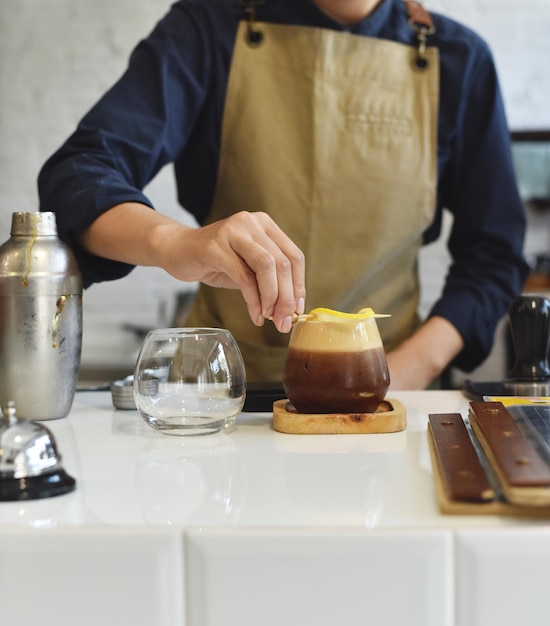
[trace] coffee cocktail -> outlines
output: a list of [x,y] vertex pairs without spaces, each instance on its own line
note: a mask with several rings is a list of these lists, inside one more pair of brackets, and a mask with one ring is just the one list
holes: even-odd
[[390,381],[384,349],[374,315],[371,310],[363,310],[358,314],[346,314],[324,309],[314,309],[305,319],[296,323],[292,331],[283,378],[283,386],[290,401],[298,413],[370,413],[376,410],[385,397]]

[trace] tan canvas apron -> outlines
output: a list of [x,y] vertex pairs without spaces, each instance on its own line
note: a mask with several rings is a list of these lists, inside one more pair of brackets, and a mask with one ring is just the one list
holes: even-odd
[[[393,316],[378,323],[388,352],[416,329],[418,296],[417,255],[423,230],[429,225],[434,215],[436,178],[436,130],[439,72],[437,50],[428,48],[429,70],[420,72],[411,68],[416,49],[402,44],[323,29],[256,23],[265,36],[260,47],[248,46],[244,21],[238,32],[229,79],[222,134],[222,146],[215,199],[208,222],[215,221],[242,210],[267,212],[306,254],[307,309],[320,306],[353,312],[365,306]],[[220,326],[230,329],[244,354],[249,381],[281,380],[289,335],[281,335],[269,321],[261,329],[252,325],[240,292],[201,286],[187,324]]]

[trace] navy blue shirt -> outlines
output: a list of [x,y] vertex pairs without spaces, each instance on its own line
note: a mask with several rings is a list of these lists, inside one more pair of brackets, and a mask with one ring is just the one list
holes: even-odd
[[[224,102],[237,25],[245,16],[240,0],[179,0],[133,52],[126,72],[80,122],[76,131],[46,163],[39,176],[40,210],[56,212],[60,237],[73,248],[80,265],[85,285],[126,276],[133,266],[97,257],[80,249],[75,238],[101,213],[120,203],[133,201],[153,206],[142,190],[166,163],[173,163],[179,202],[201,223],[209,213],[215,190]],[[512,298],[521,291],[527,270],[522,254],[525,219],[514,176],[507,125],[493,58],[485,42],[475,33],[447,17],[432,14],[436,32],[427,42],[440,50],[440,99],[438,123],[438,182],[435,220],[423,237],[427,243],[439,237],[443,208],[453,213],[453,224],[448,243],[452,261],[441,296],[429,313],[447,318],[460,332],[466,345],[454,364],[469,371],[488,355],[497,322],[506,312]],[[405,4],[400,0],[384,0],[369,17],[346,29],[319,10],[311,0],[268,0],[256,9],[258,21],[328,28],[415,45],[417,37],[409,25]]]

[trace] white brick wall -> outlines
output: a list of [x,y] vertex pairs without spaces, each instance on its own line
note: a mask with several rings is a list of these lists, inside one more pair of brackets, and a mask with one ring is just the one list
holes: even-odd
[[[36,177],[43,162],[73,130],[76,123],[97,98],[116,80],[124,69],[130,52],[139,39],[147,34],[171,4],[170,0],[95,0],[1,0],[0,5],[0,167],[0,199],[3,209],[0,213],[0,241],[8,238],[12,211],[37,211]],[[83,365],[107,363],[124,367],[133,361],[140,340],[120,328],[126,322],[145,327],[167,324],[171,314],[172,293],[183,286],[155,268],[139,268],[128,279],[94,286],[85,292]],[[182,213],[177,204],[171,172],[167,169],[160,174],[147,191],[159,208],[182,219]]]
[[[42,163],[73,129],[77,121],[95,100],[122,72],[133,45],[149,31],[171,4],[170,0],[0,0],[0,183],[0,242],[8,238],[11,212],[37,210],[36,177]],[[547,65],[550,54],[550,1],[543,0],[427,0],[427,7],[450,15],[472,26],[488,39],[496,56],[511,126],[515,128],[550,127],[550,72]],[[182,287],[157,269],[141,268],[123,281],[95,286],[86,292],[84,302],[84,341],[83,364],[109,362],[125,366],[133,360],[139,341],[131,333],[121,330],[121,323],[128,322],[144,327],[161,325],[170,320],[172,294]],[[423,302],[425,309],[437,293],[442,279],[439,260],[445,258],[444,245],[438,244],[425,251],[421,265],[424,278]],[[170,170],[164,170],[150,186],[148,193],[160,209],[185,219],[177,205]]]
[[426,7],[430,9],[447,15],[467,25],[481,34],[488,41],[495,56],[505,98],[510,126],[515,129],[522,128],[550,128],[550,107],[547,102],[550,91],[550,74],[548,67],[550,44],[548,33],[550,33],[550,0],[425,0]]

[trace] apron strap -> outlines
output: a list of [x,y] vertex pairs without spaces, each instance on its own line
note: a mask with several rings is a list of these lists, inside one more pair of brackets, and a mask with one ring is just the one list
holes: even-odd
[[404,0],[409,17],[408,22],[409,26],[414,30],[417,36],[417,55],[414,64],[415,68],[419,70],[424,70],[428,68],[429,64],[425,54],[426,49],[427,37],[434,34],[436,30],[431,17],[421,3],[415,0]]

